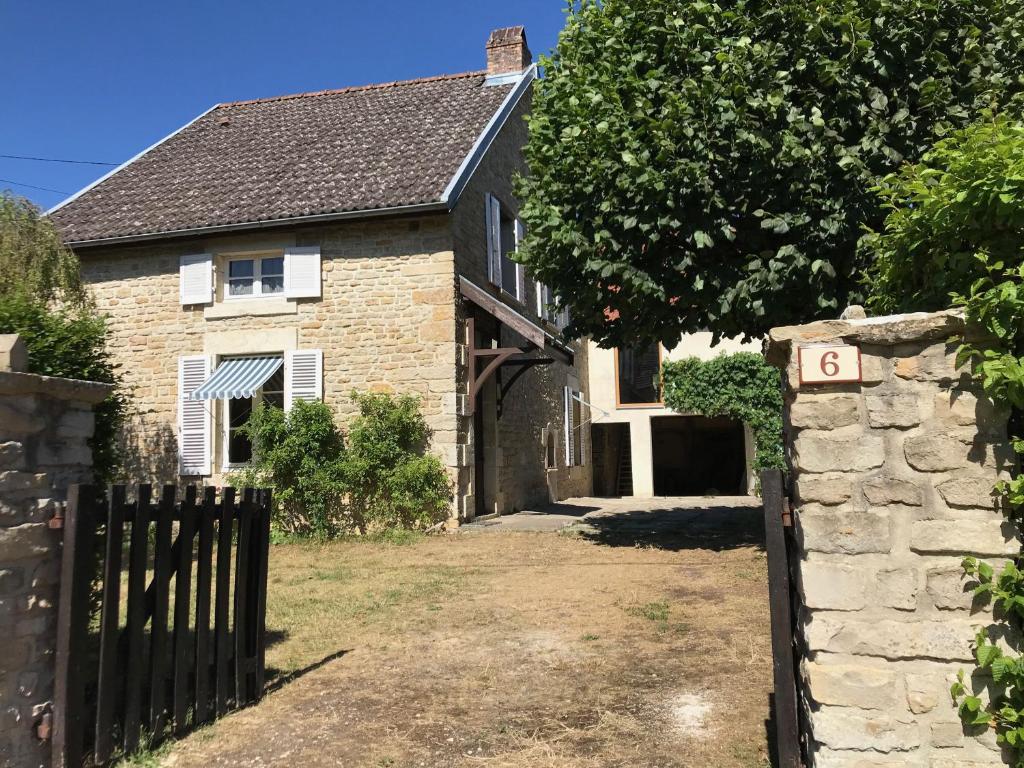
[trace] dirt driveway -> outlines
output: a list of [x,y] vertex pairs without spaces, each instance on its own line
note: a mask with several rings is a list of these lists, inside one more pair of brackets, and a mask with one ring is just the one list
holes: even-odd
[[151,758],[180,768],[222,766],[332,766],[384,768],[498,766],[530,768],[714,766],[760,767],[768,765],[765,733],[771,670],[761,512],[747,500],[660,500],[642,503],[583,500],[464,529],[456,534],[394,542],[345,542],[323,546],[292,544],[272,547],[268,626],[273,638],[267,660],[278,676],[277,688],[259,705],[228,717]]

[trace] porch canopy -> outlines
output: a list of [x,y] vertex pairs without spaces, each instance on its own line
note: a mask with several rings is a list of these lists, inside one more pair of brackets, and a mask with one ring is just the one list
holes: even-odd
[[257,357],[232,358],[223,361],[206,381],[188,395],[187,400],[205,400],[251,398],[256,392],[283,364],[282,358],[277,356],[261,356]]

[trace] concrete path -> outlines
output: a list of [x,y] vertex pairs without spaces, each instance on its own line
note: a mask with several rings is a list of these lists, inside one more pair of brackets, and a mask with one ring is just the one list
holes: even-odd
[[527,531],[575,534],[607,544],[655,544],[663,547],[675,540],[682,546],[684,540],[701,540],[711,548],[759,543],[763,536],[763,522],[760,499],[756,497],[718,497],[660,497],[651,499],[623,498],[575,498],[500,517],[469,523],[459,528],[460,533]]

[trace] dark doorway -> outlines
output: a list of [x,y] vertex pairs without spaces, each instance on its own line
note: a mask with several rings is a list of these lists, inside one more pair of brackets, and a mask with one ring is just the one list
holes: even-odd
[[654,491],[655,496],[723,495],[741,495],[746,493],[746,456],[743,424],[730,419],[693,416],[667,416],[651,418]]
[[612,497],[631,496],[633,492],[630,424],[626,423],[611,423],[607,424],[593,424],[592,429],[592,447],[594,471],[594,495],[600,497]]

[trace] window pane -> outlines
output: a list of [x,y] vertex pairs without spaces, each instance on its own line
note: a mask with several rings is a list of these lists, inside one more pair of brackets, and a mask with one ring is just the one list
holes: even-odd
[[253,404],[251,397],[242,399],[229,399],[228,404],[228,462],[232,464],[241,464],[249,462],[252,456],[252,448],[250,440],[238,430],[246,424],[252,412]]
[[284,261],[283,257],[275,257],[271,258],[265,258],[261,260],[261,274],[263,277],[272,276],[283,276],[284,272]]
[[618,350],[618,368],[619,402],[623,404],[652,404],[661,402],[660,381],[660,347],[656,344],[649,347],[638,349],[627,348]]
[[502,251],[501,262],[501,289],[515,297],[517,288],[516,281],[516,264],[510,257],[515,251],[515,241],[514,220],[503,217],[501,221],[501,247]]
[[235,260],[229,262],[229,278],[236,278],[253,277],[254,273],[254,262],[251,260]]
[[265,392],[263,396],[266,405],[275,407],[284,410],[284,396],[283,392],[277,392],[269,393]]
[[253,295],[253,278],[243,278],[241,279],[230,279],[228,285],[228,292],[230,296]]
[[265,395],[269,393],[275,393],[279,392],[283,393],[284,389],[284,369],[282,365],[264,384],[262,388]]
[[261,280],[262,286],[260,291],[264,294],[274,294],[283,293],[283,276],[268,276],[264,275]]

